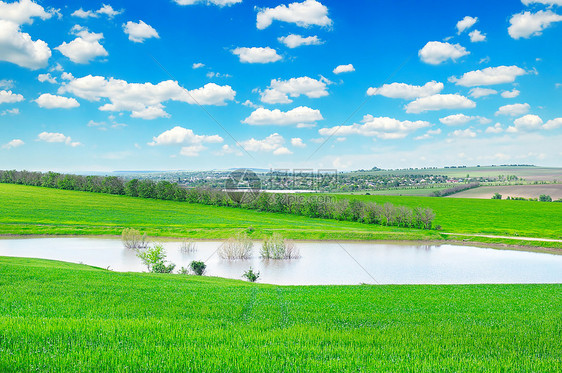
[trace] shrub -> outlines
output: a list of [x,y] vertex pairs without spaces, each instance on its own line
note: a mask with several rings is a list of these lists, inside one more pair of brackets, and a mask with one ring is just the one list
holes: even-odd
[[184,275],[188,275],[190,273],[189,268],[184,267],[182,266],[178,272],[180,274]]
[[552,200],[551,196],[542,194],[542,195],[539,196],[539,201],[544,202],[552,202]]
[[279,233],[274,233],[273,236],[264,240],[260,253],[263,259],[295,259],[300,257],[298,249],[295,247],[294,242],[284,239]]
[[260,272],[254,272],[252,268],[250,266],[250,269],[243,274],[242,277],[245,277],[248,281],[253,282],[257,281],[257,280],[260,276]]
[[224,244],[219,247],[218,252],[219,257],[223,259],[233,260],[238,259],[249,259],[252,253],[253,243],[248,236],[246,232],[240,232],[234,237],[229,238]]
[[149,246],[147,237],[145,232],[141,235],[138,230],[130,228],[125,228],[122,233],[122,241],[125,248],[134,250],[145,249]]
[[165,262],[166,256],[166,252],[163,246],[156,243],[155,245],[146,249],[141,250],[137,253],[137,257],[146,265],[149,272],[156,273],[171,273],[175,267],[175,264],[166,265]]
[[192,261],[189,266],[195,275],[202,276],[204,273],[206,269],[206,265],[204,262],[200,261]]
[[502,199],[502,195],[498,193],[495,193],[494,196],[493,195],[491,199],[496,199],[500,200]]
[[180,251],[183,253],[187,253],[196,252],[197,250],[196,243],[191,239],[183,239],[180,245]]

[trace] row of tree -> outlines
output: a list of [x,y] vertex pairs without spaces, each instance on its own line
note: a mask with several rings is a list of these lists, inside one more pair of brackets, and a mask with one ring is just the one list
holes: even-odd
[[439,197],[443,197],[451,195],[466,190],[478,187],[481,185],[477,182],[473,182],[471,183],[463,184],[459,184],[449,188],[441,190],[434,191],[431,196]]
[[188,189],[167,181],[140,180],[136,179],[126,181],[118,177],[110,176],[87,176],[50,172],[46,173],[10,170],[12,171],[0,171],[0,182],[81,191],[123,195],[135,197],[180,201],[218,206],[228,206],[261,211],[293,214],[316,218],[323,218],[392,226],[409,227],[421,229],[431,229],[435,215],[430,208],[398,206],[388,203],[383,205],[371,202],[365,202],[355,199],[345,199],[322,195],[310,195],[255,192],[241,193],[245,195],[219,190],[195,188]]

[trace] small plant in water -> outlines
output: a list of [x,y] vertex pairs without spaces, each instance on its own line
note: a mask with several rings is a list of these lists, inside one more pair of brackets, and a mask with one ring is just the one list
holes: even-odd
[[154,246],[141,250],[137,253],[137,257],[146,265],[149,272],[156,273],[171,273],[175,267],[175,264],[171,263],[168,265],[165,264],[166,252],[163,246],[159,244],[155,244]]
[[263,259],[295,259],[300,257],[299,251],[295,246],[293,242],[285,239],[278,233],[274,233],[272,237],[266,238],[263,243],[260,253]]
[[122,232],[122,241],[125,248],[133,250],[146,249],[149,245],[147,237],[145,232],[141,235],[138,230],[131,228],[125,228]]
[[183,253],[189,253],[196,252],[197,250],[196,243],[191,239],[183,239],[180,245],[180,251]]
[[192,261],[190,264],[190,268],[193,272],[195,275],[202,276],[204,273],[206,268],[206,264],[204,262],[200,261]]
[[252,282],[256,282],[257,280],[260,276],[260,272],[254,272],[252,268],[250,266],[250,269],[243,274],[242,277],[245,277],[248,281]]
[[218,250],[218,254],[220,258],[225,259],[231,260],[240,259],[249,259],[252,254],[253,243],[248,236],[246,232],[240,232],[234,237],[229,238]]

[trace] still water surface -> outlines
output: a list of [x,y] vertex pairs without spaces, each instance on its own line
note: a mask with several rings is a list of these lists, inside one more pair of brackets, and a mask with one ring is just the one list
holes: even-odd
[[[262,260],[259,256],[260,243],[255,242],[253,259],[231,261],[220,259],[216,252],[222,241],[197,242],[197,251],[192,253],[181,253],[179,242],[163,242],[168,254],[168,260],[176,264],[176,269],[189,264],[193,260],[205,261],[207,265],[206,275],[240,279],[243,272],[251,267],[261,273],[260,283],[294,285],[343,284],[375,283],[384,284],[460,284],[483,283],[562,283],[562,256],[550,254],[449,245],[427,245],[404,243],[397,244],[364,242],[296,242],[302,258],[290,260]],[[86,264],[118,271],[147,271],[133,251],[124,248],[119,239],[80,238],[43,238],[19,239],[0,239],[0,256],[31,257]]]

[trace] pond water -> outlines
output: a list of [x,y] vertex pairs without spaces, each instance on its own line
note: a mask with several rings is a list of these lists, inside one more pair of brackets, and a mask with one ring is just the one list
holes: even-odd
[[[411,243],[338,242],[296,242],[302,258],[289,260],[264,260],[259,257],[260,243],[255,242],[253,259],[229,261],[220,258],[216,252],[222,241],[196,242],[197,251],[192,253],[181,253],[179,242],[164,242],[169,261],[176,263],[176,269],[189,264],[193,260],[205,261],[207,265],[206,275],[240,279],[243,272],[251,267],[262,274],[258,282],[283,285],[372,284],[460,284],[485,283],[562,283],[562,256],[542,253],[491,249],[467,246],[443,245],[426,245]],[[28,257],[58,260],[86,264],[118,271],[147,271],[134,252],[124,248],[119,239],[80,238],[37,238],[19,239],[0,239],[0,256]]]

